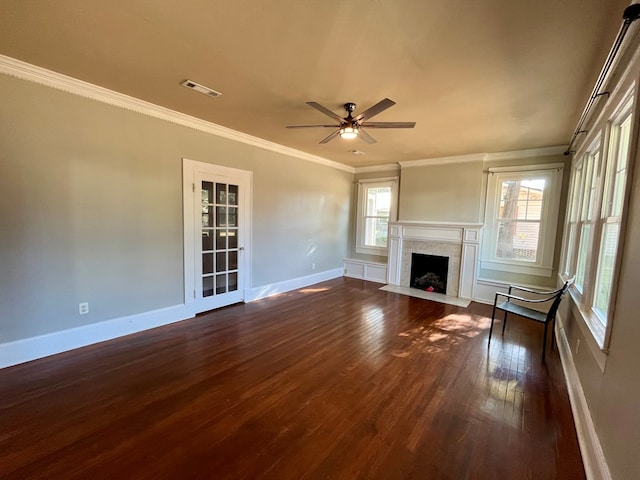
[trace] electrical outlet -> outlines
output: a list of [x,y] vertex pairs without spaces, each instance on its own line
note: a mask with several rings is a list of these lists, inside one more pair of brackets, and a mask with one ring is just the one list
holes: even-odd
[[89,303],[87,302],[83,303],[80,303],[79,306],[79,314],[83,315],[89,313]]
[[315,270],[316,268],[316,264],[314,263],[313,262],[311,266],[312,270]]

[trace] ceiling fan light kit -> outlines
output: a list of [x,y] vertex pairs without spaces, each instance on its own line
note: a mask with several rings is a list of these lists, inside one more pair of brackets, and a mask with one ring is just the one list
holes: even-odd
[[340,137],[344,139],[352,139],[357,137],[359,132],[358,128],[356,127],[344,127],[340,129]]
[[347,117],[341,117],[326,107],[316,102],[306,102],[309,106],[328,116],[339,123],[338,124],[322,125],[294,125],[286,126],[286,128],[332,128],[336,130],[318,143],[327,143],[339,135],[342,139],[352,139],[358,137],[370,144],[376,143],[376,140],[367,133],[363,128],[415,128],[415,122],[375,122],[367,123],[368,118],[369,119],[396,104],[392,100],[385,98],[376,104],[355,117],[352,115],[356,108],[356,104],[351,102],[345,103],[344,107],[347,112]]

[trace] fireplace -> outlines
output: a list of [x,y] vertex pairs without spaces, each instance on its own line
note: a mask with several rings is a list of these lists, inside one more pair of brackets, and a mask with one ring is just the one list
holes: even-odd
[[[444,292],[447,296],[473,300],[477,274],[477,264],[479,259],[481,224],[473,223],[399,221],[389,223],[389,258],[387,280],[388,285],[411,288],[415,276],[412,272],[414,254],[448,259],[446,270],[437,275],[445,280]],[[428,271],[419,276],[428,275]],[[428,286],[419,288],[426,290]],[[437,287],[433,286],[435,292]]]
[[410,287],[430,292],[446,294],[447,290],[447,281],[449,261],[449,257],[435,255],[416,253],[411,253],[411,262]]

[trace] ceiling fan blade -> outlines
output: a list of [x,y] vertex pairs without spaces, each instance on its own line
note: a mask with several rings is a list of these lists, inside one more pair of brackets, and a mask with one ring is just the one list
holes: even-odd
[[339,132],[341,131],[338,129],[319,142],[320,144],[324,144],[327,143],[337,136],[338,136]]
[[416,123],[417,122],[365,122],[367,123],[361,124],[361,126],[369,128],[414,128]]
[[316,102],[306,102],[309,106],[326,115],[336,120],[341,123],[343,123],[345,119],[341,117],[327,108],[320,104]]
[[373,144],[378,142],[361,128],[360,128],[358,132],[358,137],[362,139],[364,141],[369,144]]
[[385,98],[379,102],[363,112],[358,115],[355,119],[356,121],[361,122],[378,114],[396,104],[395,102],[387,98]]
[[338,126],[334,124],[330,125],[289,125],[285,127],[288,128],[312,128],[316,127],[329,128],[337,128]]

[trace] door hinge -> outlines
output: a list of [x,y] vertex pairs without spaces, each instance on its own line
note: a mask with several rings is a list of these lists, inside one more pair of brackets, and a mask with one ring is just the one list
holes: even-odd
[[195,183],[192,183],[192,192],[195,193]]
[[195,300],[196,296],[196,290],[194,290],[193,293],[193,297]]

